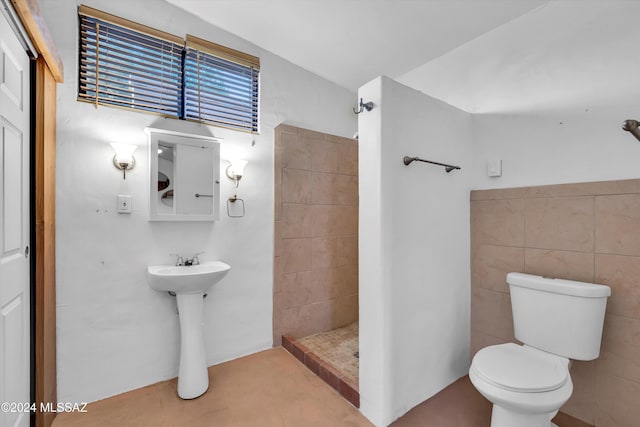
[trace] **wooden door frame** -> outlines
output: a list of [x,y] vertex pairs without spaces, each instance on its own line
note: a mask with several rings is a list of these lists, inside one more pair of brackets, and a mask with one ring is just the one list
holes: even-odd
[[55,177],[56,127],[56,85],[63,82],[63,66],[45,22],[37,0],[10,0],[13,6],[39,56],[32,70],[32,143],[31,178],[33,179],[31,224],[32,228],[32,281],[31,297],[32,323],[32,399],[38,408],[32,421],[38,427],[49,427],[55,418],[55,412],[40,412],[40,403],[57,404],[56,355],[56,315],[55,248]]
[[[55,406],[57,402],[56,361],[56,307],[55,258],[55,181],[56,83],[45,62],[41,57],[36,61],[35,84],[35,136],[34,140],[35,168],[31,175],[35,178],[35,221],[33,225],[35,229],[35,266],[32,296],[35,323],[32,330],[35,335],[34,340],[35,345],[32,351],[35,357],[33,376],[35,380],[34,401],[39,408],[40,403],[50,403]],[[36,426],[50,426],[55,416],[55,412],[42,412],[38,410],[35,414]]]

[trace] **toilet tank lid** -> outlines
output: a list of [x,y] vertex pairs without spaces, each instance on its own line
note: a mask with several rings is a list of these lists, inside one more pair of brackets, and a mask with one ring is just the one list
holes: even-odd
[[523,287],[547,292],[589,298],[599,298],[608,297],[612,294],[609,287],[605,285],[583,282],[554,278],[533,275],[514,272],[507,274],[507,282],[509,285]]

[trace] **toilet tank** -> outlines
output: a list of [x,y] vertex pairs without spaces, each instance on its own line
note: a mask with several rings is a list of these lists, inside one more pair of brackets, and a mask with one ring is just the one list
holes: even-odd
[[577,360],[593,360],[599,356],[606,304],[611,292],[609,286],[532,275],[512,272],[507,275],[507,281],[510,289],[515,337],[522,343],[550,353]]

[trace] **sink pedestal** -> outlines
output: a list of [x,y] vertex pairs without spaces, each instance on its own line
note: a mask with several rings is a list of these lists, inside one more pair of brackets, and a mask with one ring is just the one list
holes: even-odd
[[176,293],[179,314],[181,341],[178,380],[178,395],[184,399],[193,399],[199,397],[207,391],[209,385],[209,381],[205,354],[203,328],[203,292],[195,293]]
[[195,399],[207,391],[209,382],[204,344],[203,325],[203,299],[204,293],[217,283],[228,273],[231,268],[228,264],[218,261],[211,261],[193,265],[156,265],[147,267],[147,279],[151,288],[161,292],[172,292],[176,295],[179,314],[181,340],[178,382],[178,395],[184,399]]

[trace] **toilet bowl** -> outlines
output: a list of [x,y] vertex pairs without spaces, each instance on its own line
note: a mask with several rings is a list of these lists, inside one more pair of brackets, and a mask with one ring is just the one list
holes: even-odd
[[553,355],[530,347],[509,343],[484,348],[477,353],[473,360],[469,374],[472,383],[483,396],[493,403],[492,418],[492,427],[549,427],[559,408],[568,400],[572,393],[573,386],[569,372],[569,360],[564,357]]
[[511,297],[515,336],[523,345],[508,343],[486,347],[477,352],[472,361],[469,373],[471,382],[480,393],[493,404],[491,427],[549,427],[554,425],[551,421],[561,407],[571,397],[573,386],[569,370],[571,360],[595,360],[599,355],[606,303],[611,291],[608,286],[510,272],[507,276]]

